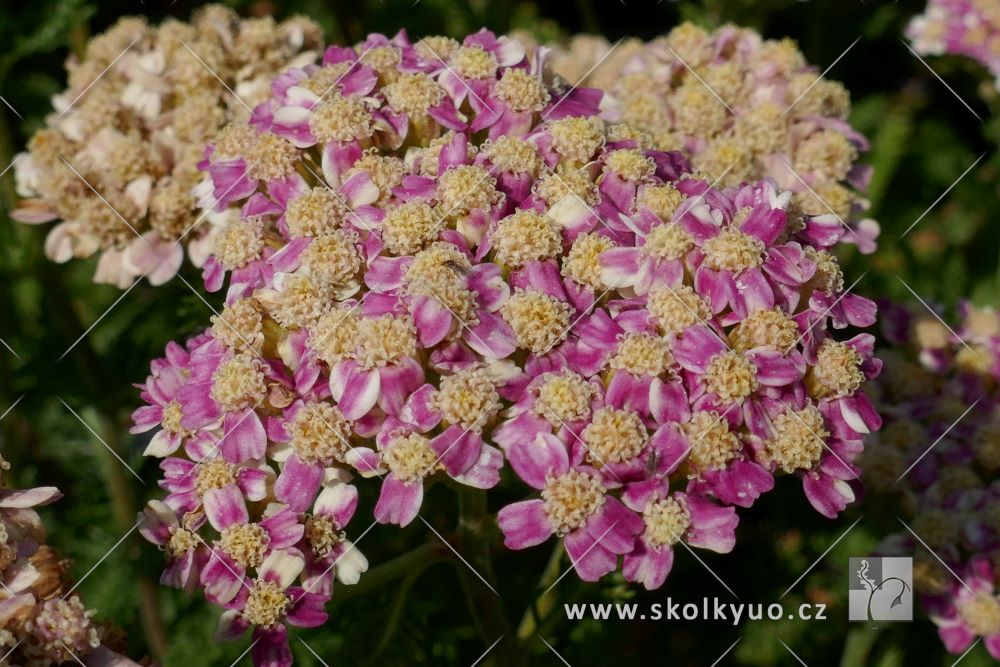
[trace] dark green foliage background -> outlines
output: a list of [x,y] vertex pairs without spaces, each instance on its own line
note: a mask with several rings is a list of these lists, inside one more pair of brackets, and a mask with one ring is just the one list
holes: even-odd
[[[865,160],[877,168],[871,191],[872,212],[884,229],[877,255],[846,255],[848,283],[863,275],[856,290],[866,295],[912,299],[902,280],[928,301],[950,304],[967,296],[984,305],[998,301],[997,169],[1000,122],[989,74],[969,60],[935,57],[928,62],[986,122],[981,122],[904,47],[901,30],[924,3],[869,0],[642,2],[637,0],[556,2],[413,0],[290,0],[272,3],[232,2],[242,13],[309,14],[325,27],[329,41],[355,42],[371,31],[394,32],[404,25],[414,38],[439,32],[459,36],[485,25],[499,32],[522,27],[545,39],[581,31],[652,38],[687,17],[709,26],[731,21],[757,28],[770,37],[793,36],[811,62],[825,69],[857,38],[861,39],[828,74],[848,85],[856,107],[851,121],[873,141]],[[210,309],[179,280],[155,290],[143,282],[123,297],[116,289],[92,284],[93,261],[54,266],[41,253],[45,229],[17,225],[6,218],[14,199],[12,169],[0,179],[0,335],[18,355],[0,348],[0,415],[17,402],[0,422],[0,452],[15,465],[14,481],[20,485],[55,484],[67,497],[44,511],[53,542],[75,561],[73,576],[83,577],[134,524],[135,511],[156,489],[157,468],[140,456],[144,443],[127,435],[128,414],[139,402],[131,383],[141,381],[168,339],[185,337],[207,324]],[[807,600],[830,604],[826,622],[692,623],[558,622],[544,626],[544,636],[573,667],[602,664],[710,665],[740,636],[742,640],[719,664],[798,665],[782,641],[808,665],[951,665],[927,620],[875,629],[846,623],[847,558],[865,554],[885,532],[899,529],[891,505],[864,502],[834,522],[811,511],[794,480],[788,479],[742,517],[737,548],[730,556],[703,555],[704,562],[746,602],[772,603],[859,517],[860,523],[784,598],[788,608]],[[298,664],[471,665],[498,635],[478,633],[457,575],[465,566],[443,561],[402,584],[398,581],[334,603],[330,624],[302,634],[292,642]],[[0,106],[0,168],[5,167],[49,111],[49,97],[64,87],[63,59],[87,39],[126,14],[186,17],[196,2],[38,0],[6,6],[0,18],[0,93],[16,111]],[[137,611],[142,598],[159,606],[169,647],[161,662],[166,665],[230,665],[249,642],[220,645],[212,640],[216,616],[202,600],[155,587],[162,556],[131,535],[87,577],[80,588],[89,604],[127,629],[133,657],[151,651]],[[667,585],[655,595],[628,589],[618,579],[585,587],[569,575],[554,589],[561,600],[697,601],[703,596],[731,597],[702,564],[681,549]],[[499,552],[494,563],[511,641],[549,553],[546,548],[517,553]],[[359,545],[375,565],[437,538],[420,522],[404,530],[376,526]],[[457,520],[457,499],[451,488],[433,488],[424,514],[442,534],[451,535]],[[523,644],[531,665],[562,664],[535,636]],[[898,237],[982,154],[983,160],[902,240]],[[354,534],[369,523],[372,489],[367,489]],[[963,667],[991,663],[981,646],[962,660]],[[95,433],[136,470],[141,483],[110,456]],[[503,490],[491,496],[491,511],[516,498]],[[183,277],[197,287],[201,279],[187,266]],[[497,649],[483,663],[506,664]],[[93,330],[62,359],[61,355],[93,325]],[[88,423],[89,431],[61,401]]]

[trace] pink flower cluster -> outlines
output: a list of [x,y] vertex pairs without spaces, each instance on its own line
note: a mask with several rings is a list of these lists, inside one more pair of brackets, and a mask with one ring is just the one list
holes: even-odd
[[913,19],[907,28],[906,33],[918,53],[936,55],[951,54],[968,56],[980,62],[996,79],[1000,88],[1000,7],[990,0],[930,0],[923,14]]
[[737,507],[749,507],[781,472],[799,475],[811,504],[832,518],[851,500],[861,435],[877,428],[880,420],[860,387],[880,370],[867,333],[841,342],[834,330],[874,323],[874,303],[843,291],[843,275],[830,249],[850,231],[834,216],[789,216],[789,195],[767,181],[716,190],[694,175],[681,154],[649,149],[600,118],[600,90],[560,87],[544,78],[544,56],[484,30],[460,42],[444,37],[371,36],[355,48],[329,47],[320,63],[280,75],[248,124],[231,124],[206,151],[200,194],[243,212],[221,230],[203,273],[208,289],[225,291],[225,306],[208,330],[154,363],[135,417],[135,431],[156,430],[146,453],[163,458],[165,500],[150,503],[144,533],[170,556],[164,583],[191,589],[201,586],[209,600],[226,608],[220,635],[230,637],[253,626],[255,663],[290,664],[284,624],[321,624],[334,574],[355,581],[368,565],[341,532],[356,508],[355,475],[382,482],[373,517],[382,524],[407,525],[419,516],[426,484],[438,478],[481,490],[496,486],[505,460],[540,497],[508,506],[498,516],[508,546],[519,550],[558,535],[582,578],[592,581],[617,568],[623,554],[625,576],[652,588],[664,582],[678,540],[719,551],[732,549]]
[[[136,663],[115,652],[109,645],[119,643],[111,627],[96,623],[93,618],[96,612],[87,609],[65,577],[66,565],[45,542],[45,528],[35,508],[58,500],[62,494],[54,487],[16,489],[0,484],[0,589],[0,654],[4,665],[30,665],[42,667],[83,662],[94,667],[138,667]],[[0,457],[0,475],[5,475],[10,465]]]
[[887,371],[877,382],[877,403],[887,423],[881,432],[871,436],[861,461],[864,482],[877,499],[891,498],[895,512],[902,512],[907,528],[885,539],[879,551],[914,557],[914,586],[948,651],[961,654],[980,637],[991,655],[1000,660],[1000,594],[994,588],[1000,560],[1000,484],[995,479],[1000,466],[1000,393],[1000,316],[992,309],[980,309],[964,302],[959,308],[958,325],[952,326],[918,306],[891,305],[884,319],[886,337],[892,346],[884,350]]
[[565,45],[554,45],[551,60],[554,71],[574,83],[599,87],[610,93],[602,108],[603,117],[621,124],[619,132],[660,150],[680,150],[708,180],[728,187],[769,177],[792,194],[789,210],[794,215],[836,215],[853,227],[842,239],[868,254],[875,251],[879,225],[863,215],[869,204],[864,197],[873,169],[857,161],[869,142],[846,121],[851,111],[850,93],[840,83],[825,78],[810,64],[792,39],[768,40],[752,29],[727,24],[711,32],[692,23],[682,23],[666,34],[646,43],[632,37],[613,45],[601,36],[577,35]]

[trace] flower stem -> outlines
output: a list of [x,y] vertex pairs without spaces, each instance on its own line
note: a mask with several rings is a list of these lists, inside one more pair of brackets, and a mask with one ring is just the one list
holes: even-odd
[[[96,450],[101,458],[101,464],[106,482],[116,525],[120,531],[134,530],[137,510],[134,488],[131,481],[126,475],[123,463],[118,458],[122,449],[119,435],[124,426],[98,412],[96,408],[88,407],[81,411],[81,416],[89,423],[96,423],[104,441]],[[158,661],[167,651],[167,639],[159,607],[157,588],[146,578],[133,573],[138,582],[139,612],[140,620],[147,645],[152,657]],[[140,551],[137,536],[133,533],[125,543],[127,558],[132,561]]]
[[[464,557],[468,562],[455,561],[455,566],[475,625],[486,647],[494,646],[487,659],[487,663],[515,667],[526,664],[526,658],[515,641],[508,640],[509,624],[503,602],[496,590],[496,580],[492,565],[490,520],[487,512],[486,495],[480,490],[465,486],[457,488],[460,504],[459,530]],[[481,578],[489,583],[489,587]]]
[[517,637],[522,642],[526,641],[537,633],[539,626],[539,622],[547,616],[555,605],[556,597],[553,590],[548,590],[558,578],[560,574],[560,567],[564,551],[562,541],[558,540],[553,550],[537,586],[541,593],[525,611],[518,627]]
[[390,582],[413,573],[418,573],[437,562],[447,560],[450,554],[445,546],[437,542],[428,542],[416,548],[411,551],[370,570],[362,575],[358,583],[353,585],[346,585],[338,589],[333,598],[332,604],[337,605],[352,598],[367,594]]

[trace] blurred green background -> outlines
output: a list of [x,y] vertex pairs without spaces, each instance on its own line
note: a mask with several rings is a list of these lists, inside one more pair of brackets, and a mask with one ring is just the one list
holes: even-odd
[[[997,96],[984,69],[962,58],[932,58],[927,61],[955,92],[944,85],[903,45],[903,28],[924,2],[863,0],[660,2],[578,0],[558,2],[414,0],[394,1],[290,0],[283,2],[230,2],[245,15],[306,13],[323,25],[329,42],[353,43],[373,31],[392,33],[404,26],[414,38],[439,32],[459,37],[484,25],[498,32],[521,28],[549,40],[581,31],[652,38],[687,18],[711,27],[730,21],[756,28],[768,37],[793,36],[810,62],[846,84],[854,100],[852,123],[872,140],[872,150],[862,160],[875,166],[870,211],[884,229],[876,255],[845,255],[848,285],[863,274],[856,291],[871,297],[912,298],[903,281],[929,302],[948,304],[966,296],[981,304],[998,303],[1000,234],[997,227],[1000,120],[992,115]],[[139,402],[135,388],[167,341],[194,333],[209,322],[210,309],[179,280],[154,290],[143,282],[124,295],[114,288],[92,285],[93,261],[54,266],[41,254],[45,229],[18,225],[6,216],[14,201],[12,169],[0,177],[0,336],[10,349],[0,349],[0,450],[13,464],[16,484],[57,484],[67,497],[44,511],[52,543],[75,561],[73,575],[85,578],[81,589],[87,603],[126,628],[132,657],[160,653],[163,665],[230,665],[250,643],[217,644],[212,639],[217,615],[204,602],[157,586],[161,555],[132,534],[100,561],[135,523],[135,511],[157,491],[155,461],[141,459],[142,444],[127,435],[128,415]],[[898,528],[891,508],[859,505],[834,522],[822,518],[808,507],[796,481],[787,480],[742,517],[736,550],[726,557],[678,552],[674,572],[656,595],[629,590],[616,579],[586,587],[567,575],[554,590],[558,601],[698,601],[705,595],[734,601],[709,568],[745,602],[771,603],[815,564],[784,600],[787,609],[804,601],[828,603],[828,620],[744,624],[675,622],[566,622],[559,607],[540,632],[570,665],[710,665],[738,640],[719,664],[772,665],[952,665],[927,619],[873,629],[846,622],[847,558],[865,554],[886,531]],[[549,550],[540,548],[522,553],[501,552],[495,561],[496,598],[454,557],[392,581],[335,596],[330,624],[292,638],[297,664],[472,665],[501,633],[505,637],[482,664],[511,665],[516,647],[531,665],[562,664],[536,634],[517,644],[517,627],[536,589]],[[50,109],[49,97],[64,87],[63,61],[69,53],[124,14],[188,17],[194,2],[38,0],[7,7],[0,19],[0,94],[9,105],[0,107],[0,170],[11,162]],[[375,566],[428,542],[448,556],[428,527],[418,523],[404,530],[376,526],[358,545]],[[454,533],[457,501],[451,489],[434,488],[424,515],[475,563],[474,547]],[[964,667],[991,663],[981,645],[961,660]],[[365,495],[352,535],[366,527],[373,499]],[[516,498],[491,495],[491,511]],[[200,277],[185,264],[186,280],[199,286]],[[113,457],[118,455],[138,473],[135,477]],[[981,123],[956,96],[986,120]],[[952,187],[979,157],[983,159]]]

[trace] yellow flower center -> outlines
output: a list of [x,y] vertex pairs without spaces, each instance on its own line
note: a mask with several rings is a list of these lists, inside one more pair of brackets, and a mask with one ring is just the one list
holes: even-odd
[[208,490],[219,489],[236,482],[236,467],[220,458],[216,458],[198,464],[196,470],[196,490],[199,496],[203,496]]
[[472,165],[458,165],[448,169],[439,178],[435,197],[438,201],[442,213],[447,217],[463,215],[474,209],[490,209],[502,196],[496,189],[496,181],[489,172],[481,167]]
[[716,470],[724,468],[728,462],[737,457],[742,448],[739,437],[730,431],[727,423],[716,411],[694,412],[690,421],[683,424],[682,428],[688,440],[690,449],[688,458],[698,470]]
[[557,477],[550,477],[541,493],[549,523],[556,535],[563,536],[583,526],[589,518],[603,506],[605,499],[605,491],[599,479],[585,472],[575,470],[571,470],[565,474]]
[[494,94],[515,112],[540,111],[550,102],[550,95],[542,83],[525,69],[517,68],[510,68],[505,70],[501,78],[494,86]]
[[538,394],[533,409],[535,413],[545,418],[554,426],[560,426],[566,423],[586,418],[590,413],[590,404],[596,392],[595,387],[581,376],[575,373],[568,372],[563,374],[547,373],[542,376],[543,382],[537,387]]
[[313,112],[309,120],[309,126],[312,133],[320,142],[346,142],[364,139],[373,135],[375,130],[372,116],[361,98],[355,97],[342,97],[338,95],[330,95]]
[[645,156],[642,150],[633,148],[626,149],[616,149],[607,154],[605,161],[605,169],[614,173],[623,180],[637,182],[647,179],[655,172],[655,164],[652,158]]
[[235,411],[255,406],[263,399],[266,393],[265,377],[260,368],[260,364],[257,358],[246,354],[239,354],[221,363],[212,377],[211,397],[224,411]]
[[646,442],[647,434],[645,427],[639,415],[630,410],[619,410],[606,405],[595,412],[590,424],[583,430],[581,437],[588,449],[588,460],[599,466],[609,463],[619,463],[632,459],[640,453]]
[[498,65],[496,57],[478,45],[466,47],[464,46],[457,48],[451,57],[451,64],[459,75],[471,79],[484,79],[492,77],[496,72]]
[[383,461],[396,478],[404,482],[418,481],[428,476],[437,470],[442,468],[438,455],[430,448],[428,439],[416,433],[395,438],[382,453]]
[[652,229],[645,238],[645,242],[642,247],[643,253],[656,259],[673,260],[680,259],[694,247],[694,238],[679,225],[670,223],[657,226]]
[[320,558],[326,558],[343,539],[343,534],[334,523],[328,517],[321,515],[311,515],[306,518],[305,525],[305,536],[316,556]]
[[567,337],[570,324],[571,309],[568,304],[542,292],[517,288],[515,292],[501,308],[501,315],[515,332],[519,346],[537,354],[544,354]]
[[607,366],[612,369],[624,370],[635,376],[647,375],[657,376],[669,370],[674,365],[674,358],[670,350],[668,341],[664,337],[643,333],[628,333],[619,339],[615,354],[609,360]]
[[727,227],[714,237],[705,241],[702,248],[705,255],[705,263],[709,268],[737,273],[749,268],[758,267],[763,261],[763,255],[765,247],[763,242],[732,227]]
[[782,352],[788,352],[797,341],[799,337],[799,331],[796,322],[779,308],[755,310],[729,333],[729,337],[734,349],[741,352],[760,347],[769,347]]
[[269,542],[269,536],[263,528],[256,524],[234,524],[224,529],[221,533],[219,544],[223,551],[237,563],[245,567],[257,567],[261,564]]
[[443,88],[432,78],[426,74],[418,72],[400,75],[396,81],[383,88],[383,92],[389,105],[393,110],[410,114],[424,114],[429,109],[441,103],[446,94]]
[[166,545],[166,550],[172,558],[178,558],[182,557],[188,552],[198,546],[199,541],[196,535],[192,531],[178,527],[171,530],[169,539]]
[[728,350],[717,355],[711,359],[703,376],[703,380],[708,391],[716,394],[724,402],[741,402],[752,394],[759,387],[756,366],[742,354],[731,350]]
[[364,318],[359,320],[358,331],[358,350],[356,357],[363,368],[371,368],[388,364],[416,354],[417,344],[416,333],[412,319],[408,317],[399,317],[389,314],[373,318]]
[[586,117],[569,117],[551,122],[549,126],[553,149],[571,163],[583,164],[589,161],[604,143],[604,135],[602,122],[598,118]]
[[819,348],[815,365],[811,367],[806,379],[807,386],[813,398],[839,397],[851,394],[858,390],[865,379],[860,367],[863,360],[861,354],[854,349],[841,342],[828,339]]
[[558,227],[551,219],[532,210],[520,210],[500,221],[492,237],[492,244],[496,261],[501,267],[518,268],[531,261],[540,261],[558,256],[562,250],[561,236]]
[[650,292],[648,299],[648,309],[654,317],[661,332],[666,335],[682,333],[688,327],[705,322],[712,316],[711,308],[707,301],[694,291],[690,286],[681,285],[675,288],[664,287],[655,289]]
[[966,598],[959,601],[957,605],[959,615],[966,626],[977,635],[984,636],[997,634],[1000,630],[1000,600],[994,595],[984,592],[977,592]]
[[280,621],[290,603],[290,599],[283,590],[270,581],[258,580],[252,587],[242,612],[242,616],[250,624],[266,628],[274,625]]
[[608,238],[592,233],[585,233],[577,237],[564,260],[561,271],[562,275],[568,277],[581,284],[597,289],[602,287],[601,274],[602,267],[599,259],[600,253],[615,247],[615,243]]
[[308,463],[331,464],[336,460],[340,460],[350,448],[351,425],[336,406],[323,401],[313,401],[303,406],[286,426],[286,431],[290,437],[290,444],[299,458]]
[[672,496],[649,504],[643,512],[643,518],[645,525],[645,539],[653,548],[657,549],[663,546],[672,546],[681,540],[691,523],[690,513],[686,506]]
[[785,472],[790,473],[799,469],[810,470],[820,459],[829,433],[824,427],[823,417],[816,407],[809,406],[800,411],[786,410],[772,419],[773,433],[766,443],[767,451],[774,462]]
[[412,200],[388,209],[382,222],[382,240],[389,252],[395,255],[410,255],[422,249],[426,243],[433,241],[444,226],[444,222],[431,206],[421,200]]

